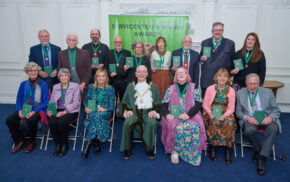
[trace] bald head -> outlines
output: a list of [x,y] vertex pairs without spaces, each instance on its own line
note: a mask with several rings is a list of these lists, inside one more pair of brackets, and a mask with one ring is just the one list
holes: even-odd
[[118,53],[119,52],[120,52],[122,48],[122,38],[120,36],[116,36],[114,39],[114,45]]
[[186,36],[184,36],[182,43],[184,49],[187,50],[191,49],[192,42],[192,38],[188,35]]

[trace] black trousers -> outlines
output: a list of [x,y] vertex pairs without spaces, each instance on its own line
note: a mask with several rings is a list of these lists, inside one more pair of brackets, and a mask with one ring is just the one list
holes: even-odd
[[58,118],[55,116],[51,116],[49,119],[49,126],[52,136],[54,140],[55,144],[67,144],[68,142],[68,137],[70,128],[69,124],[78,116],[78,113],[68,113]]
[[[23,133],[20,129],[20,122],[21,118],[18,116],[18,112],[14,112],[13,114],[9,116],[6,120],[6,123],[12,136],[14,143],[15,141],[16,146],[17,144],[25,139],[24,137],[25,137]],[[27,137],[29,137],[29,138],[28,142],[30,143],[35,142],[35,139],[38,127],[38,121],[40,120],[40,116],[39,113],[36,113],[28,119],[27,120],[28,130]]]
[[120,101],[122,101],[123,96],[127,86],[127,82],[124,81],[123,78],[111,78],[110,83],[112,86],[114,88],[116,97],[119,95]]

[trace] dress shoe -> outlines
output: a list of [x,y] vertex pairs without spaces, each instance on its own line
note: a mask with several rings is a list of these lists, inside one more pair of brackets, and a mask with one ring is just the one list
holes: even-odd
[[252,161],[255,163],[257,163],[259,157],[259,153],[257,152],[255,152],[252,158]]
[[28,143],[30,144],[26,147],[25,152],[26,153],[31,153],[34,149],[36,145],[36,142],[31,142],[33,143]]
[[264,176],[266,172],[265,165],[265,160],[259,159],[257,161],[257,172],[260,176]]
[[25,144],[25,142],[23,141],[21,141],[16,145],[15,146],[10,152],[13,153],[15,153],[19,151],[20,149],[21,151],[21,149]]
[[151,159],[151,160],[155,159],[155,155],[153,150],[149,152],[147,152],[147,158]]
[[131,159],[132,154],[132,150],[125,150],[123,159],[127,160]]
[[100,141],[98,139],[94,139],[92,142],[94,149],[95,154],[100,154],[101,152]]
[[59,156],[61,157],[67,154],[68,146],[67,144],[63,144],[61,147],[61,149],[58,155]]
[[212,161],[216,162],[214,161],[217,161],[217,156],[216,155],[214,146],[210,145],[209,150],[209,157]]
[[232,163],[231,150],[230,148],[226,147],[225,152],[225,160],[226,164],[231,164]]
[[83,159],[87,159],[89,155],[91,143],[91,141],[88,141],[86,144],[84,149],[81,155],[82,160]]
[[61,150],[61,144],[57,143],[59,144],[56,144],[55,151],[53,152],[53,156],[58,156]]

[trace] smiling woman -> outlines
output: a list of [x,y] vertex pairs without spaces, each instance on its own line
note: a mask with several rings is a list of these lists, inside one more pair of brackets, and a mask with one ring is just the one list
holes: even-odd
[[[24,72],[28,75],[29,79],[21,83],[17,93],[16,106],[16,111],[12,115],[7,118],[6,123],[12,135],[13,140],[16,146],[11,150],[11,153],[15,153],[19,151],[25,144],[27,141],[28,145],[26,149],[25,148],[25,153],[29,153],[33,151],[36,144],[35,140],[37,129],[37,124],[40,119],[40,115],[39,112],[46,111],[48,100],[48,87],[45,81],[38,79],[38,73],[41,69],[37,64],[33,62],[28,62],[24,68]],[[25,136],[28,136],[28,140],[25,142]]]

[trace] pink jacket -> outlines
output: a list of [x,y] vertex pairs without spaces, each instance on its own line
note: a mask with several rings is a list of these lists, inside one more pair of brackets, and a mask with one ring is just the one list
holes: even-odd
[[[216,88],[215,90],[216,84],[212,84],[214,85],[209,86],[206,90],[205,96],[203,102],[203,107],[204,111],[208,114],[211,114],[212,112],[212,108],[211,106],[213,102],[216,95]],[[229,100],[226,111],[223,115],[225,116],[223,117],[227,117],[233,114],[235,110],[235,90],[231,87],[229,85],[229,91],[227,95]]]

